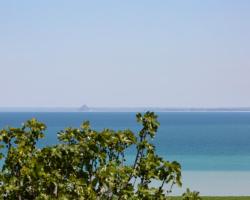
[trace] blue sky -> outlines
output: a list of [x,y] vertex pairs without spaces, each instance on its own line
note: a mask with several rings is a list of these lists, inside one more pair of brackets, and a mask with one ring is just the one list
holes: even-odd
[[56,0],[30,1],[9,0],[0,2],[0,89],[1,93],[0,102],[0,107],[9,106],[78,106],[85,104],[92,106],[150,106],[185,107],[250,106],[250,37],[250,0],[208,0],[200,1],[196,0],[148,1],[108,1],[72,1]]

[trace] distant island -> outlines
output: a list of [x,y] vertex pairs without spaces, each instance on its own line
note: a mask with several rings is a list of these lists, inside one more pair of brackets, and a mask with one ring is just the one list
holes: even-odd
[[83,105],[79,107],[0,107],[0,112],[144,112],[150,110],[150,111],[159,112],[250,112],[250,107],[215,107],[211,108],[193,107],[90,107],[84,104],[85,105]]

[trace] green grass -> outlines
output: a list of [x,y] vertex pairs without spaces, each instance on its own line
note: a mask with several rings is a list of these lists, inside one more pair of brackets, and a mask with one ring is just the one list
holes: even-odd
[[250,197],[205,197],[201,198],[204,200],[250,200]]
[[203,200],[250,200],[250,197],[203,197]]
[[[246,197],[245,196],[243,197],[235,197],[229,196],[231,197],[202,197],[202,200],[250,200],[250,196]],[[181,197],[171,197],[171,200],[181,200]]]

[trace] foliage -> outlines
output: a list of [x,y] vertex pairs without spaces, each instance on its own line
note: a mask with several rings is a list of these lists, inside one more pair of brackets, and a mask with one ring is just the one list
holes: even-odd
[[183,193],[182,198],[183,196],[183,200],[201,200],[201,197],[199,196],[199,192],[195,191],[191,192],[189,188],[187,188],[185,193]]
[[[156,154],[155,147],[150,141],[154,138],[159,126],[156,115],[152,112],[148,112],[143,115],[137,113],[137,121],[143,126],[137,135],[130,130],[125,130],[117,131],[106,129],[100,131],[92,130],[88,121],[84,122],[80,128],[68,128],[58,133],[59,145],[49,146],[39,149],[36,145],[37,141],[45,136],[46,125],[34,119],[32,119],[23,124],[21,128],[7,128],[0,131],[0,137],[2,152],[0,157],[4,161],[0,176],[0,191],[2,199],[14,200],[33,199],[39,200],[52,199],[105,199],[109,200],[116,199],[122,200],[129,199],[143,199],[147,200],[156,199],[167,199],[167,193],[164,189],[166,185],[170,187],[169,192],[171,192],[172,186],[176,184],[181,186],[181,168],[180,163],[167,161]],[[125,155],[127,148],[136,147],[136,156],[133,164],[127,164]],[[161,184],[157,187],[152,186],[152,181],[157,181]]]

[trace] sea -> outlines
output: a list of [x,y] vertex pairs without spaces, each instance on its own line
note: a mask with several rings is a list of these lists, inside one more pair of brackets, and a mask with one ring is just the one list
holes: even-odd
[[[173,188],[173,195],[179,195],[187,188],[198,191],[203,195],[230,196],[250,196],[250,112],[156,112],[160,126],[155,138],[152,141],[156,147],[157,153],[166,159],[171,161],[176,160],[181,164],[182,168],[183,185],[180,189],[177,186]],[[117,130],[130,129],[137,134],[141,127],[136,121],[136,112],[0,112],[0,129],[10,126],[15,127],[20,127],[22,123],[31,118],[35,118],[47,125],[47,129],[45,133],[45,138],[40,140],[37,146],[42,147],[48,145],[58,144],[57,133],[67,127],[80,127],[81,123],[86,120],[90,121],[92,129],[99,130],[106,128]],[[134,151],[128,151],[128,160],[133,159]]]

